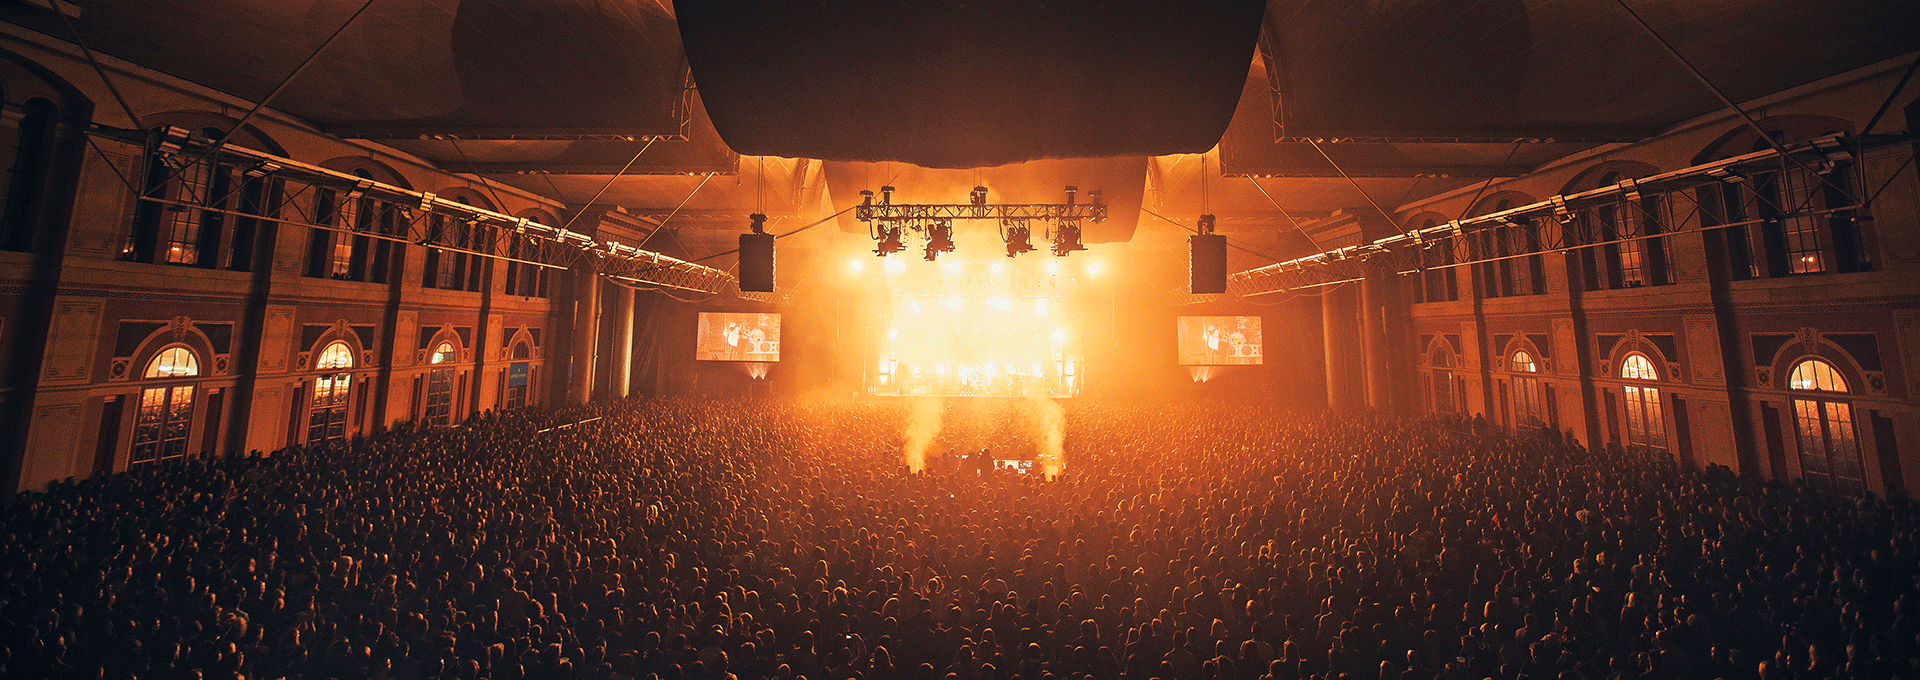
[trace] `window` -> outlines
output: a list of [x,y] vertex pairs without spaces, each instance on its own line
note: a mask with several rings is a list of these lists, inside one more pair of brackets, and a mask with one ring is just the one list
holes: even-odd
[[[423,287],[447,290],[457,290],[461,279],[461,269],[464,265],[464,254],[428,246],[425,264]],[[445,215],[435,214],[430,217],[430,243],[458,242],[458,237],[448,235],[449,226]]]
[[[1425,302],[1439,302],[1454,301],[1458,299],[1457,274],[1454,267],[1448,266],[1456,262],[1455,250],[1456,244],[1452,239],[1441,239],[1438,243],[1422,247],[1421,254],[1424,266],[1435,267],[1424,271],[1422,278],[1423,298]],[[1429,229],[1437,225],[1436,221],[1428,220],[1420,229]]]
[[1813,202],[1815,191],[1819,186],[1819,179],[1802,168],[1794,166],[1785,168],[1767,178],[1766,183],[1770,191],[1775,221],[1772,226],[1785,248],[1787,271],[1793,274],[1821,273],[1829,269],[1823,251],[1821,234],[1814,216],[1805,212],[1816,207]]
[[1717,231],[1718,237],[1724,241],[1728,263],[1728,275],[1735,280],[1755,279],[1761,275],[1752,238],[1751,225],[1745,224],[1748,212],[1742,183],[1732,181],[1723,182],[1702,188],[1704,212],[1703,216],[1709,225],[1733,225]]
[[[1850,161],[1840,160],[1827,161],[1810,169],[1782,158],[1776,169],[1754,175],[1747,196],[1741,196],[1737,185],[1722,190],[1733,195],[1722,199],[1731,218],[1736,204],[1742,213],[1760,221],[1759,230],[1767,276],[1780,276],[1872,270],[1866,237],[1852,212]],[[1843,131],[1801,125],[1798,131],[1774,130],[1767,136],[1783,147],[1802,143],[1809,139]],[[1766,139],[1756,139],[1749,150],[1759,151],[1773,148]],[[1828,121],[1837,125],[1843,121]]]
[[1855,434],[1850,405],[1839,397],[1848,392],[1848,385],[1832,364],[1818,358],[1808,358],[1797,363],[1790,374],[1788,386],[1795,393],[1792,400],[1799,443],[1803,477],[1814,487],[1855,494],[1865,492],[1863,465]]
[[326,347],[315,362],[315,369],[322,373],[315,381],[313,400],[309,409],[308,443],[313,443],[345,438],[349,394],[352,382],[352,374],[343,372],[354,367],[354,359],[350,349],[344,342],[334,341]]
[[0,185],[6,192],[0,201],[4,213],[0,213],[0,250],[26,251],[31,249],[42,193],[45,189],[51,159],[52,137],[58,110],[46,99],[37,98],[28,102],[22,112],[17,139],[7,181]]
[[518,294],[521,287],[519,282],[521,265],[517,260],[523,257],[521,252],[523,237],[515,235],[510,237],[507,250],[507,257],[512,258],[505,263],[506,270],[503,285],[503,293],[510,296]]
[[[130,468],[185,457],[189,439],[195,387],[189,383],[149,387],[142,390],[130,458]],[[149,363],[142,377],[149,380],[174,380],[197,377],[199,372],[197,357],[185,346],[172,346],[164,349]]]
[[[309,277],[356,281],[369,281],[369,258],[373,259],[371,280],[380,281],[384,279],[386,241],[382,240],[377,250],[370,235],[381,205],[356,191],[343,192],[323,188],[316,193],[316,223],[330,228],[315,227],[311,229],[307,273]],[[357,170],[353,173],[363,179],[373,179],[366,170]],[[382,216],[382,228],[390,227],[390,216]]]
[[1452,352],[1444,347],[1438,347],[1430,355],[1430,364],[1432,368],[1432,397],[1435,413],[1452,413],[1458,410],[1454,401],[1455,385],[1455,377],[1449,369],[1452,363]]
[[[1628,446],[1641,446],[1654,449],[1666,449],[1666,436],[1659,388],[1628,382],[1623,389],[1626,399],[1627,433]],[[1656,366],[1644,355],[1635,353],[1627,356],[1621,367],[1621,378],[1631,381],[1659,381]]]
[[[149,200],[139,200],[120,255],[123,260],[246,271],[251,267],[258,217],[272,214],[277,201],[276,180],[270,180],[265,173],[237,172],[235,167],[215,159],[201,159],[197,152],[179,148],[188,132],[173,126],[152,129],[142,196]],[[227,132],[207,126],[194,133],[194,139],[221,140]]]
[[453,399],[453,364],[457,359],[455,348],[449,343],[442,342],[435,350],[431,359],[432,368],[429,373],[424,418],[429,425],[450,425]]
[[1514,391],[1513,395],[1515,423],[1520,426],[1533,427],[1541,427],[1545,425],[1543,401],[1541,397],[1539,380],[1536,376],[1537,366],[1534,357],[1526,350],[1518,350],[1511,356],[1508,370],[1514,374],[1513,379]]
[[504,407],[507,411],[526,407],[531,371],[530,362],[526,361],[530,356],[530,349],[526,342],[515,344],[510,355],[515,361],[509,365],[506,374]]
[[[1544,293],[1544,278],[1540,255],[1523,255],[1502,260],[1501,265],[1509,295],[1531,295]],[[1538,225],[1531,220],[1503,229],[1506,241],[1505,252],[1518,255],[1538,252],[1540,240]]]
[[[1657,196],[1641,196],[1636,192],[1623,192],[1614,203],[1599,206],[1593,211],[1598,223],[1597,240],[1603,243],[1602,250],[1608,269],[1607,283],[1609,288],[1630,288],[1672,283],[1664,238],[1651,237],[1660,232],[1659,212],[1663,204]],[[1600,186],[1615,186],[1627,179],[1618,172],[1604,174],[1600,180]]]
[[[162,257],[163,262],[175,264],[198,264],[199,260],[202,220],[201,210],[175,205],[168,208],[163,228],[165,239]],[[198,163],[187,168],[179,174],[176,200],[203,205],[210,204],[212,196],[214,168],[204,163]]]
[[[229,189],[230,169],[209,160],[176,169],[173,165],[160,161],[156,154],[153,171],[149,177],[149,194],[160,196],[171,201],[160,208],[157,217],[159,232],[158,262],[197,266],[209,263],[203,257],[218,240],[222,214],[204,208],[222,209]],[[226,133],[214,128],[204,128],[199,133],[210,139],[220,139]],[[182,157],[183,161],[193,161],[194,157]]]

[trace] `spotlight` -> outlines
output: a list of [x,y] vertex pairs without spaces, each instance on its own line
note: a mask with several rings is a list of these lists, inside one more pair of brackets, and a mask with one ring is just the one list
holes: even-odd
[[1062,257],[1071,252],[1085,250],[1085,246],[1081,243],[1081,230],[1077,223],[1069,222],[1064,222],[1055,229],[1051,251],[1056,257]]
[[934,223],[927,227],[928,241],[925,250],[925,261],[935,261],[940,252],[952,252],[956,249],[952,238],[953,230],[951,222],[942,221]]
[[1009,226],[1006,232],[1005,242],[1008,257],[1014,257],[1021,253],[1028,252],[1034,250],[1031,240],[1030,228],[1022,224]]
[[901,227],[897,225],[879,227],[881,238],[874,252],[881,257],[885,257],[890,254],[904,251],[905,247],[901,235]]

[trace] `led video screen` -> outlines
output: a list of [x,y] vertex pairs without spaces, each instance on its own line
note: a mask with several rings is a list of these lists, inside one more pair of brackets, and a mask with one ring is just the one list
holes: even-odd
[[1257,316],[1177,316],[1177,342],[1179,365],[1247,365],[1263,363],[1263,348],[1261,318]]
[[704,361],[779,362],[781,323],[781,314],[703,312],[699,314],[696,344],[696,359]]

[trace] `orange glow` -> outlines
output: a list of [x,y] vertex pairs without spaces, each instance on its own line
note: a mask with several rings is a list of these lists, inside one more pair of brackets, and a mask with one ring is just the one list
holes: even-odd
[[1055,397],[1072,396],[1082,390],[1080,334],[1064,302],[1081,269],[1075,266],[1064,276],[1058,259],[1039,253],[1007,259],[994,231],[982,230],[956,232],[957,250],[934,263],[889,257],[885,286],[872,289],[874,319],[867,380],[868,391],[874,394],[944,396],[981,395]]

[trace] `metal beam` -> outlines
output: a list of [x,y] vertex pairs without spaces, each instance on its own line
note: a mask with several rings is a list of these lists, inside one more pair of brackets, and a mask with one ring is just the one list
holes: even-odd
[[[601,273],[627,276],[647,284],[717,294],[737,286],[732,273],[611,241],[598,241],[587,235],[439,197],[235,145],[222,145],[198,135],[166,140],[177,145],[166,149],[149,149],[149,154],[159,154],[173,169],[175,178],[196,162],[210,164],[213,170],[243,173],[253,177],[272,177],[304,185],[296,194],[316,187],[374,199],[377,213],[369,217],[370,230],[324,224],[318,215],[305,215],[297,201],[282,201],[281,210],[291,210],[305,220],[288,220],[278,217],[230,211],[223,208],[244,182],[234,182],[228,196],[139,195],[141,200],[337,231],[548,267],[569,267],[587,258],[599,259]],[[522,260],[494,253],[506,251],[509,239],[519,237],[543,256]],[[469,240],[492,240],[467,246],[458,236],[464,232]],[[171,179],[160,186],[162,193],[179,184]]]
[[[1913,135],[1863,137],[1843,144],[1843,134],[1814,139],[1781,152],[1770,149],[1584,191],[1484,215],[1475,216],[1231,274],[1228,290],[1242,297],[1309,287],[1362,276],[1370,269],[1405,274],[1662,237],[1692,231],[1738,227],[1755,221],[1708,224],[1703,208],[1693,201],[1689,191],[1704,186],[1737,185],[1743,199],[1768,203],[1774,219],[1806,215],[1825,215],[1858,211],[1861,204],[1819,208],[1809,205],[1771,205],[1773,198],[1760,193],[1747,178],[1785,170],[1788,164],[1830,167],[1833,162],[1853,160],[1849,154],[1858,150],[1913,142]],[[1647,214],[1646,196],[1667,198],[1654,204],[1659,213]],[[1612,220],[1602,219],[1600,209],[1613,208]]]

